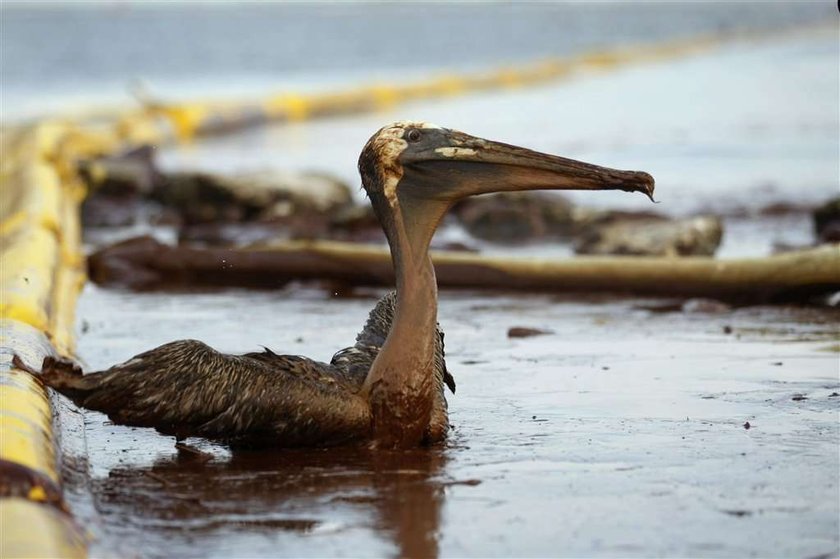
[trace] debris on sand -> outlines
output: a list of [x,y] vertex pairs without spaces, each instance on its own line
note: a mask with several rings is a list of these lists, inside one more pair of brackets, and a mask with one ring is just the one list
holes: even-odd
[[731,311],[731,306],[721,301],[707,298],[693,298],[684,302],[681,308],[682,312],[687,313],[692,313],[713,314],[726,313]]
[[[286,172],[267,170],[228,174],[190,171],[164,172],[155,165],[153,148],[147,146],[114,156],[80,163],[80,174],[86,182],[90,192],[83,206],[83,221],[87,227],[107,227],[133,225],[144,220],[154,223],[168,223],[179,226],[179,240],[212,245],[240,245],[255,241],[282,238],[328,238],[343,221],[354,221],[345,213],[356,207],[349,186],[335,178],[318,172]],[[356,219],[369,224],[371,215],[363,214]]]
[[777,253],[805,249],[823,244],[840,243],[840,197],[831,199],[818,207],[809,210],[812,218],[815,236],[815,240],[810,243],[795,243],[773,242],[773,251]]
[[135,224],[142,213],[142,205],[162,178],[153,162],[154,150],[151,146],[142,146],[117,155],[103,157],[95,160],[80,162],[79,167],[79,175],[85,182],[90,193],[82,203],[82,222],[89,227],[108,227],[127,226]]
[[154,198],[166,206],[176,208],[187,224],[218,222],[268,221],[288,219],[292,216],[305,214],[328,215],[353,204],[349,186],[340,181],[320,173],[296,173],[271,170],[232,174],[193,172],[178,172],[166,174],[161,184],[154,192]]
[[121,197],[129,195],[149,195],[162,179],[162,175],[154,163],[155,151],[154,146],[144,145],[127,151],[91,160],[86,160],[79,163],[79,173],[92,192],[98,195],[115,196]]
[[574,230],[573,209],[572,204],[564,197],[554,194],[526,192],[505,192],[465,199],[457,204],[453,211],[467,231],[476,238],[494,242],[509,243],[521,242],[546,237],[569,237]]
[[733,516],[741,518],[742,517],[750,516],[753,514],[752,511],[746,510],[735,509],[731,510],[723,510],[724,513]]
[[606,255],[694,256],[712,256],[720,245],[723,233],[723,226],[720,218],[713,216],[699,216],[693,218],[678,220],[651,219],[645,220],[622,220],[592,228],[576,240],[575,252],[579,254]]
[[510,327],[507,333],[508,338],[521,338],[553,334],[554,332],[550,330],[541,329],[526,327]]
[[840,242],[840,196],[827,202],[815,210],[813,213],[815,232],[819,242],[825,243],[832,242]]
[[340,208],[330,216],[330,238],[347,241],[385,243],[385,235],[371,205],[367,204],[347,206]]
[[[680,312],[688,314],[699,313],[713,314],[718,313],[725,313],[731,311],[732,307],[724,302],[708,298],[692,298],[684,301],[667,301],[663,303],[645,304],[634,305],[634,309],[642,310],[654,313],[673,313]],[[725,333],[730,333],[725,331],[726,327],[724,329]]]

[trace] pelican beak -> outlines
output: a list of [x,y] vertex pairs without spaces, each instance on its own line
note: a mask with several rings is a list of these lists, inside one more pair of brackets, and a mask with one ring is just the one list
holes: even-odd
[[475,137],[452,130],[442,130],[436,146],[426,149],[422,161],[416,161],[427,175],[436,175],[449,184],[443,196],[452,200],[483,193],[530,190],[618,190],[643,193],[653,200],[654,178],[646,172],[617,170]]

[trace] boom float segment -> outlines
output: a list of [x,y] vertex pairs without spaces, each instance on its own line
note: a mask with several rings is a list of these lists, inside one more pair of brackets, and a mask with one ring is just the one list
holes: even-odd
[[49,122],[20,132],[12,139],[4,138],[4,158],[0,190],[0,373],[0,557],[85,557],[87,546],[83,531],[75,524],[63,500],[59,471],[60,456],[53,428],[53,414],[47,389],[33,375],[15,369],[10,363],[15,353],[29,363],[38,364],[48,355],[73,355],[73,307],[84,277],[80,247],[79,205],[82,193],[59,162],[68,161],[62,151],[67,147],[64,127]]

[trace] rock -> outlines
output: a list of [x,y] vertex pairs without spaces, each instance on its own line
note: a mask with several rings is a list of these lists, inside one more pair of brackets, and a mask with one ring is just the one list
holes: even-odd
[[454,213],[470,234],[481,239],[497,242],[515,243],[545,237],[569,237],[573,231],[572,206],[568,200],[558,195],[529,192],[508,192],[469,198],[456,205]]
[[349,186],[340,181],[321,174],[263,171],[234,175],[214,174],[198,172],[177,172],[165,175],[163,182],[154,192],[154,197],[165,205],[178,208],[187,224],[219,222],[284,221],[294,216],[329,215],[353,204]]
[[86,183],[89,193],[83,202],[81,210],[82,221],[85,227],[111,227],[132,225],[140,221],[141,217],[152,217],[159,212],[159,208],[151,207],[145,202],[145,198],[162,178],[153,163],[154,149],[148,145],[113,156],[79,162],[78,167],[80,176]]
[[81,219],[84,227],[121,227],[130,226],[136,223],[141,212],[140,208],[142,201],[136,196],[116,196],[93,193],[84,200],[81,207]]
[[794,244],[779,242],[774,242],[773,247],[773,253],[780,253],[804,250],[817,246],[823,243],[840,243],[840,197],[828,201],[815,209],[811,209],[816,237],[815,242],[807,244]]
[[139,195],[144,196],[150,193],[156,185],[160,184],[162,177],[154,162],[155,147],[146,145],[114,155],[91,160],[81,161],[78,166],[80,175],[89,187],[92,196],[98,195],[119,196]]
[[[349,241],[353,242],[383,244],[387,241],[381,226],[370,205],[354,205],[342,209],[330,216],[328,231],[326,237],[333,240]],[[448,240],[437,234],[432,238],[430,249],[438,251],[480,252],[477,248],[461,240]]]
[[232,228],[195,227],[211,224],[271,223],[281,225],[285,238],[312,238],[328,236],[331,216],[354,205],[350,187],[340,181],[321,173],[296,173],[271,170],[238,174],[187,172],[162,173],[155,166],[153,148],[147,147],[111,157],[80,163],[80,172],[92,192],[83,205],[83,219],[87,226],[132,225],[143,217],[154,221],[156,215],[177,212],[177,221],[187,229],[180,234],[185,239],[199,239],[208,244],[237,244],[237,238],[253,238],[259,229],[237,232]]
[[779,201],[764,206],[758,210],[757,215],[767,217],[807,214],[813,210],[813,206],[792,202],[783,202]]
[[723,232],[722,220],[715,216],[700,216],[681,220],[643,219],[621,220],[595,227],[584,233],[575,243],[575,251],[579,254],[606,255],[692,256],[713,256],[721,241]]
[[347,241],[384,243],[386,239],[381,226],[370,204],[352,205],[341,208],[330,216],[330,238]]
[[820,242],[840,242],[840,197],[828,201],[813,212],[814,225],[816,234]]
[[535,336],[553,334],[553,332],[549,330],[540,329],[525,327],[510,327],[507,334],[508,338],[518,338],[531,337]]

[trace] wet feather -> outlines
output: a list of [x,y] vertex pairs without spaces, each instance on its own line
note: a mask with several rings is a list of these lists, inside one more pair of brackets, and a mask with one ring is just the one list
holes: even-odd
[[[48,385],[70,398],[80,406],[105,413],[116,423],[133,426],[150,427],[179,439],[195,436],[219,440],[234,446],[299,446],[344,444],[369,438],[371,421],[369,404],[358,394],[370,368],[388,334],[393,320],[396,297],[393,292],[384,296],[371,312],[354,345],[336,353],[329,364],[294,355],[279,355],[270,349],[239,355],[223,354],[196,340],[175,341],[143,353],[104,371],[82,374],[80,368],[72,362],[49,357],[44,360],[41,372],[34,371]],[[454,381],[445,364],[442,332],[438,329],[435,370],[437,385],[433,415],[426,439],[428,443],[440,440],[448,430],[447,405],[442,386],[447,385],[454,391]],[[30,369],[17,358],[18,366]]]

